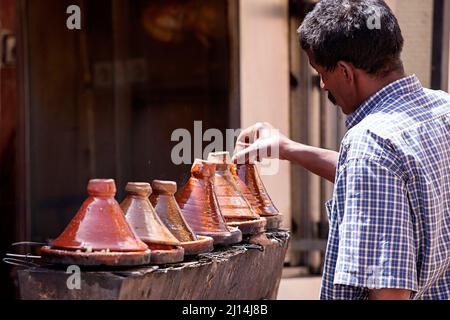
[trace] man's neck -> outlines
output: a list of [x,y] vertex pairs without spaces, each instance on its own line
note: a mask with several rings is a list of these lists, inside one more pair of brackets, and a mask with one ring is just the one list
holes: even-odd
[[382,78],[378,79],[368,75],[363,75],[361,85],[359,89],[360,91],[360,98],[356,106],[355,110],[363,103],[372,96],[385,87],[390,84],[405,77],[405,73],[402,69],[401,71],[395,71]]

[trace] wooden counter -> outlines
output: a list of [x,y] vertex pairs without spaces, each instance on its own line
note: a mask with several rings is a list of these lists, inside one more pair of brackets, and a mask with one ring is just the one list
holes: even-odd
[[81,268],[81,289],[68,289],[67,282],[68,278],[71,274],[66,273],[66,269],[58,269],[47,267],[34,268],[19,270],[18,275],[21,299],[30,299],[34,300],[49,299],[67,300],[72,299],[100,299],[119,300],[124,299],[173,300],[247,300],[276,299],[289,240],[289,233],[285,231],[266,233],[268,240],[262,245],[256,245],[244,243],[231,247],[218,248],[213,253],[200,255],[192,260],[177,264],[158,267],[152,266],[129,269],[92,270]]

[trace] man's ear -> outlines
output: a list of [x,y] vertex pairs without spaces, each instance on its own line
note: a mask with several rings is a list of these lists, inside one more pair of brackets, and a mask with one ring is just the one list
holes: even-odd
[[344,61],[340,61],[337,63],[337,67],[339,71],[347,82],[353,82],[355,77],[354,69],[353,65]]

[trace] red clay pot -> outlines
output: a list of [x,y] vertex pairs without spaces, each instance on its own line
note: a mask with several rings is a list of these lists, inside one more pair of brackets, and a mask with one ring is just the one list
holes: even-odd
[[229,169],[239,190],[241,191],[243,195],[249,203],[256,214],[261,215],[261,211],[259,207],[258,202],[256,198],[247,186],[239,177],[237,173],[237,165],[232,163],[229,167]]
[[184,218],[174,196],[177,190],[177,186],[175,182],[154,180],[152,183],[152,188],[153,192],[150,197],[150,201],[154,207],[157,214],[164,224],[179,241],[182,242],[196,241],[198,239]]
[[197,159],[194,163],[191,170],[191,177],[185,186],[177,193],[175,197],[179,205],[186,220],[193,230],[198,235],[211,236],[215,241],[216,244],[227,244],[240,242],[242,239],[242,235],[239,230],[233,229],[228,227],[220,209],[214,189],[215,164],[205,161]]
[[153,192],[150,198],[151,203],[154,207],[156,212],[166,226],[175,236],[181,243],[186,255],[198,255],[196,254],[211,252],[213,249],[213,239],[206,236],[196,236],[186,221],[175,199],[174,195],[177,190],[176,182],[155,180],[152,183]]
[[237,165],[237,173],[239,177],[245,184],[248,188],[256,200],[257,207],[260,209],[260,215],[263,217],[271,216],[275,216],[280,214],[278,210],[273,203],[261,179],[257,168],[255,164],[243,164],[241,165]]
[[209,153],[208,161],[216,164],[214,183],[214,190],[217,197],[220,208],[223,215],[227,221],[244,220],[252,220],[261,218],[253,209],[250,204],[239,189],[237,184],[230,171],[231,165],[230,157],[228,152]]
[[129,224],[133,229],[137,236],[151,248],[157,248],[153,245],[161,245],[157,247],[159,248],[162,246],[177,246],[181,243],[168,229],[156,213],[148,198],[152,192],[152,189],[149,183],[129,182],[126,187],[127,195],[121,204],[121,207]]
[[116,191],[115,181],[111,180],[90,180],[87,189],[89,196],[82,205],[78,212],[60,236],[52,242],[52,248],[68,250],[95,251],[125,252],[146,251],[149,247],[138,238],[128,224],[118,203],[114,198]]

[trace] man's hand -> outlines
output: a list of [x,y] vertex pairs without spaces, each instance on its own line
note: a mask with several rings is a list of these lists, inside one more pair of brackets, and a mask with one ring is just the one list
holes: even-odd
[[313,147],[297,143],[284,136],[269,123],[258,123],[242,131],[237,140],[237,143],[233,158],[234,163],[247,163],[256,161],[260,161],[265,158],[278,158],[282,160],[287,160],[297,164],[314,173],[334,183],[338,157],[338,152]]
[[266,158],[276,158],[284,160],[283,154],[285,147],[289,142],[289,139],[268,123],[258,123],[242,131],[237,140],[236,147],[233,157],[233,161],[237,163],[247,163],[256,161],[260,161]]

